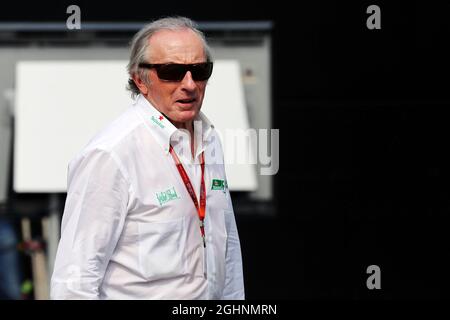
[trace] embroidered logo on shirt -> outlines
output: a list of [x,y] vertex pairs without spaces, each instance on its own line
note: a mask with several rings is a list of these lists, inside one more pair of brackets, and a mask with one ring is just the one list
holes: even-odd
[[159,192],[156,193],[156,196],[161,206],[166,203],[173,200],[178,199],[180,199],[180,197],[178,196],[174,187],[171,188],[165,191]]
[[153,122],[154,123],[161,128],[164,129],[165,127],[161,122],[164,118],[161,116],[160,115],[158,119],[153,116],[152,115],[151,119]]
[[225,192],[226,185],[226,181],[225,180],[217,179],[213,179],[212,182],[211,186],[211,190],[223,190]]

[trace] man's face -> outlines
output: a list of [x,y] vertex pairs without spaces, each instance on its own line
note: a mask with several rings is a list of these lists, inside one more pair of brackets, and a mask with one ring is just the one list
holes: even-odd
[[[140,88],[142,93],[158,110],[170,118],[175,125],[185,123],[194,119],[201,107],[204,96],[207,81],[194,81],[190,71],[187,72],[182,80],[178,82],[161,80],[158,76],[154,68],[148,70],[148,84],[144,89]],[[154,34],[149,41],[149,50],[147,54],[148,63],[155,64],[175,63],[184,64],[190,64],[206,62],[203,44],[199,36],[189,29],[183,30],[162,30]]]

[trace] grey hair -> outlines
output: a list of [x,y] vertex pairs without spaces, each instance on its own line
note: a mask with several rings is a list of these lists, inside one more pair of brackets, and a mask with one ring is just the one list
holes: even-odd
[[137,87],[132,78],[136,73],[147,85],[147,69],[139,68],[140,63],[146,62],[146,55],[149,44],[150,37],[160,30],[174,30],[189,29],[195,32],[199,37],[203,43],[204,51],[208,61],[212,61],[212,57],[211,50],[207,42],[204,34],[198,28],[196,23],[189,18],[176,16],[174,17],[167,17],[156,20],[146,25],[139,31],[135,34],[130,43],[130,59],[127,68],[128,73],[130,77],[128,81],[127,89],[131,92],[132,97],[135,98],[140,92],[139,88]]

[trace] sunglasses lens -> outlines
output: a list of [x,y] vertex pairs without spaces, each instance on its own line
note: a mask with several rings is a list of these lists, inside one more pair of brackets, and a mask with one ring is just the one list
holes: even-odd
[[191,72],[194,80],[197,81],[203,81],[207,80],[211,76],[213,64],[210,62],[206,62],[208,63],[204,63],[195,65],[191,68]]
[[184,77],[185,74],[187,70],[186,66],[179,64],[169,64],[165,65],[161,65],[157,70],[158,77],[162,80],[173,81],[181,81]]
[[208,80],[212,73],[213,63],[211,62],[204,63],[191,65],[177,64],[171,64],[161,65],[156,69],[158,76],[161,80],[172,81],[181,81],[184,77],[187,71],[190,71],[192,75],[194,81],[203,81]]

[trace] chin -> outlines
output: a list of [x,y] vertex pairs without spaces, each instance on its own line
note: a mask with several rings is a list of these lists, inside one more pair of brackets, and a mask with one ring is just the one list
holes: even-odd
[[200,110],[194,109],[196,110],[192,109],[193,110],[187,110],[180,112],[180,116],[179,119],[184,122],[193,120],[197,115],[199,111]]

